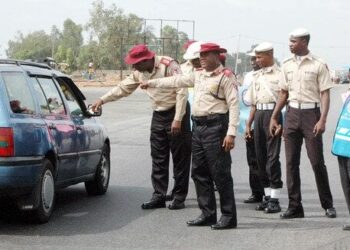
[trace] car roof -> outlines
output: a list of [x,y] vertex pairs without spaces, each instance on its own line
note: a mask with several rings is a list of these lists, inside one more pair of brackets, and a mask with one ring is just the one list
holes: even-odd
[[82,100],[86,100],[85,96],[83,94],[79,89],[74,83],[69,76],[48,66],[47,64],[28,61],[19,60],[7,59],[0,59],[0,71],[2,71],[2,66],[4,70],[12,70],[19,67],[30,75],[54,77],[56,78],[60,78],[66,82],[71,87],[72,91],[76,93]]

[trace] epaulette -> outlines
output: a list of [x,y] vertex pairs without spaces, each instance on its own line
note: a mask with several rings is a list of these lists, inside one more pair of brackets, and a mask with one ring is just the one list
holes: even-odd
[[294,56],[291,56],[287,58],[282,62],[285,63],[288,61],[292,60]]
[[162,57],[160,61],[160,63],[166,65],[164,66],[169,66],[172,61],[175,61],[173,59]]
[[230,69],[226,68],[224,68],[222,72],[223,72],[223,74],[227,77],[232,77],[234,74]]
[[312,54],[312,56],[311,54],[312,58],[322,64],[326,64],[326,62],[322,59],[321,58],[316,56]]

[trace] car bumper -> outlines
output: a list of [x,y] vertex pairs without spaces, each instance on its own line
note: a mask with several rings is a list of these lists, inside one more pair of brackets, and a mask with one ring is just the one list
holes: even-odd
[[8,158],[0,158],[0,196],[12,196],[19,195],[25,193],[30,192],[38,182],[40,178],[42,171],[42,157],[10,157]]

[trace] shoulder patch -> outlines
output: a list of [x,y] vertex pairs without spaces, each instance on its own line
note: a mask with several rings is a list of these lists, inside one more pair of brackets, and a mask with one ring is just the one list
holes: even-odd
[[312,55],[312,58],[322,64],[326,64],[326,62],[321,58],[314,55]]
[[163,57],[162,57],[160,61],[160,63],[166,65],[164,66],[169,66],[170,64],[173,60]]
[[226,68],[224,68],[222,72],[223,72],[223,74],[227,77],[232,77],[234,74],[230,69]]
[[293,59],[294,56],[292,56],[287,58],[282,62],[285,63]]

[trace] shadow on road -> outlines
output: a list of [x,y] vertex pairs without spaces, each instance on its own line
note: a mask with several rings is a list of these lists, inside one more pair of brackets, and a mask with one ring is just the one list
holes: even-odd
[[110,186],[106,195],[100,196],[87,196],[83,185],[73,186],[73,187],[61,190],[57,193],[55,209],[49,223],[41,225],[36,225],[31,223],[28,214],[24,214],[14,208],[14,206],[6,201],[1,202],[0,209],[0,235],[18,235],[59,236],[82,234],[94,234],[106,232],[121,228],[140,217],[147,215],[140,207],[141,203],[147,199],[151,191],[146,188],[121,186]]

